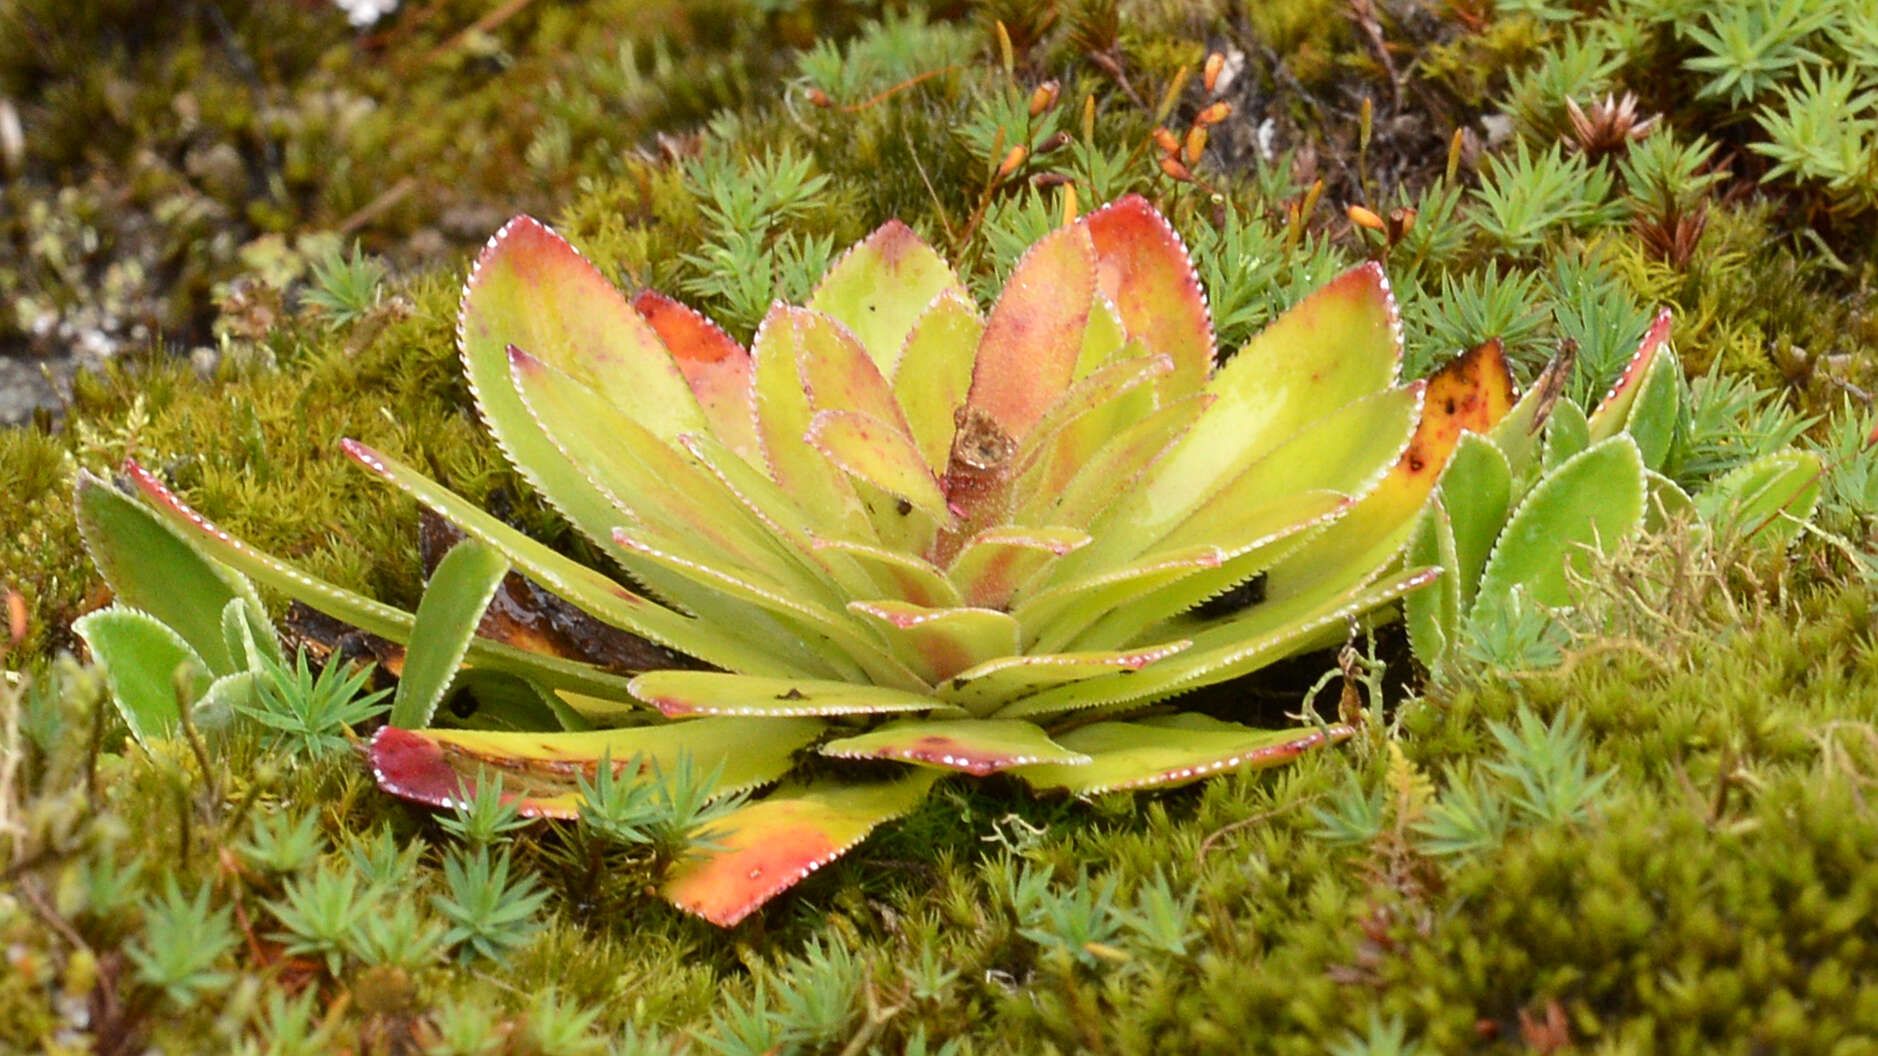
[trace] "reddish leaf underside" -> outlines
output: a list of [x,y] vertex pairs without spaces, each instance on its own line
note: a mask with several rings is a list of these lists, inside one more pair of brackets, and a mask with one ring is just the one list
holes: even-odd
[[1666,347],[1672,324],[1672,312],[1666,307],[1659,311],[1625,369],[1590,417],[1594,439],[1600,439],[1615,432],[1618,426],[1610,425],[1600,430],[1596,424],[1607,422],[1621,422],[1636,398],[1643,379],[1648,373],[1658,351]]
[[1130,194],[1089,215],[1087,222],[1097,260],[1097,285],[1119,311],[1129,337],[1140,340],[1150,353],[1171,356],[1177,368],[1166,387],[1177,395],[1198,391],[1209,375],[1215,354],[1210,319],[1205,298],[1183,244],[1166,220],[1142,196]]
[[661,338],[697,399],[716,437],[748,460],[759,458],[750,395],[752,367],[749,352],[708,318],[681,303],[656,291],[644,290],[633,299],[632,306]]
[[1016,264],[1002,295],[988,319],[977,353],[965,410],[984,413],[1014,440],[1021,440],[1070,385],[1078,359],[1095,292],[1095,254],[1086,227],[1064,227],[1036,243]]
[[789,768],[791,754],[819,737],[826,724],[814,718],[782,718],[765,721],[761,739],[750,739],[748,722],[710,717],[688,722],[597,731],[529,733],[382,728],[368,745],[368,759],[380,787],[405,799],[444,809],[455,808],[485,773],[499,774],[504,784],[503,801],[514,803],[523,816],[567,819],[579,815],[578,776],[593,777],[603,756],[620,775],[635,757],[640,760],[639,778],[650,780],[657,771],[671,772],[685,756],[702,772],[718,774],[717,794],[726,794],[778,779]]
[[789,786],[735,811],[718,824],[725,833],[714,840],[718,848],[686,859],[675,867],[660,891],[674,905],[722,927],[732,927],[772,898],[851,849],[881,823],[904,814],[920,802],[941,773],[935,769],[917,768],[894,780],[870,784]]

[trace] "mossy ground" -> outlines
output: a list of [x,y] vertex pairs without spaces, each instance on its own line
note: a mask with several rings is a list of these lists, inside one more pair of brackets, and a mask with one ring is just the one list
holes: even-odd
[[[91,672],[54,656],[78,648],[69,622],[106,599],[72,522],[70,473],[137,456],[234,532],[333,580],[409,604],[420,591],[413,509],[336,456],[343,435],[396,454],[559,547],[583,545],[534,500],[481,433],[454,361],[452,326],[464,253],[510,210],[544,213],[616,278],[681,294],[745,337],[772,295],[798,301],[830,253],[896,215],[943,248],[984,295],[1019,248],[1059,219],[1065,182],[1088,204],[1140,189],[1160,202],[1192,245],[1226,350],[1350,260],[1382,256],[1401,297],[1412,371],[1495,334],[1529,372],[1564,338],[1581,345],[1579,394],[1605,385],[1657,303],[1673,305],[1684,362],[1768,386],[1776,409],[1724,420],[1713,450],[1753,450],[1755,428],[1795,412],[1844,415],[1873,383],[1870,207],[1829,182],[1771,173],[1745,103],[1728,112],[1682,64],[1700,49],[1673,24],[1596,37],[1634,4],[1577,4],[1588,28],[1563,28],[1562,3],[1349,5],[1290,0],[1256,9],[1165,3],[986,4],[883,11],[836,4],[526,4],[491,26],[477,4],[418,4],[362,38],[316,5],[185,6],[181,37],[145,34],[138,5],[97,4],[62,22],[32,3],[2,15],[31,30],[0,53],[0,91],[24,102],[34,152],[8,194],[0,296],[81,314],[134,287],[151,301],[148,332],[220,349],[210,378],[155,343],[77,381],[62,423],[0,431],[0,579],[29,603],[29,635],[8,655],[33,689],[1,689],[0,836],[10,855],[0,896],[0,1047],[49,1051],[575,1052],[1150,1051],[1516,1051],[1857,1053],[1878,1048],[1878,655],[1869,585],[1841,548],[1808,535],[1791,555],[1740,542],[1659,535],[1598,569],[1560,656],[1526,671],[1475,663],[1451,684],[1422,686],[1399,648],[1340,687],[1369,717],[1356,743],[1287,768],[1159,795],[1054,803],[999,784],[956,783],[739,929],[721,933],[647,897],[644,865],[593,869],[562,830],[529,830],[511,843],[518,867],[552,891],[536,932],[501,959],[416,965],[288,955],[272,899],[385,831],[423,850],[398,895],[426,912],[452,838],[431,818],[381,797],[352,758],[295,764],[239,735],[211,756],[127,746]],[[339,230],[394,261],[403,277],[346,324],[306,307],[305,260],[272,276],[281,309],[253,326],[230,282],[256,274],[255,240]],[[167,876],[188,893],[207,883],[242,938],[198,995],[162,994],[138,970]],[[1547,151],[1567,129],[1562,102],[1630,87],[1676,143],[1722,128],[1700,171]],[[1185,182],[1164,172],[1152,128],[1186,129],[1210,98],[1191,74],[1211,49],[1238,65],[1220,96],[1235,105]],[[252,853],[256,818],[314,816],[328,863],[270,873]],[[1878,493],[1861,500],[1855,444],[1820,522],[1854,553],[1869,551]],[[1320,655],[1237,689],[1275,723],[1336,658]],[[1478,117],[1504,108],[1544,172],[1515,175]],[[1418,213],[1396,243],[1347,220],[1346,204]],[[1559,734],[1523,755],[1492,734],[1525,721]],[[312,994],[303,1019],[328,1032],[300,1046],[280,994]],[[1688,254],[1665,252],[1660,229],[1700,213]],[[86,238],[61,207],[75,193],[103,202]],[[1068,142],[996,173],[1010,146],[1042,147],[1060,130]],[[1046,77],[1062,83],[1055,107],[1027,112]],[[120,258],[146,261],[137,283],[106,278]],[[19,315],[0,321],[0,341],[26,341]],[[143,870],[116,892],[112,862]]]

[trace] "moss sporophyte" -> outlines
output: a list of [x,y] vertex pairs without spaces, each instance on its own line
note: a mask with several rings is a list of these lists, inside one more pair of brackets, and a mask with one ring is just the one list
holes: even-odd
[[[1282,762],[1355,732],[1340,723],[1263,730],[1163,702],[1342,639],[1440,572],[1403,559],[1438,477],[1464,431],[1486,433],[1514,408],[1514,390],[1497,346],[1484,346],[1424,382],[1401,383],[1397,309],[1380,267],[1369,263],[1339,275],[1221,362],[1204,295],[1180,238],[1151,204],[1131,195],[1049,232],[1025,253],[985,315],[946,262],[909,227],[893,220],[837,259],[803,307],[774,304],[746,349],[701,315],[652,290],[627,298],[547,226],[517,217],[489,240],[463,292],[458,342],[478,412],[515,468],[627,578],[586,566],[528,537],[389,455],[348,439],[344,453],[461,529],[414,614],[325,583],[237,540],[185,506],[155,474],[131,462],[126,473],[148,505],[125,501],[93,477],[80,484],[94,549],[127,606],[154,590],[114,538],[163,529],[166,559],[195,571],[167,576],[166,655],[198,657],[204,686],[239,673],[254,581],[407,648],[390,722],[370,740],[370,766],[383,789],[430,805],[456,805],[493,773],[522,816],[577,817],[603,759],[612,778],[648,783],[715,773],[711,798],[770,789],[710,819],[714,838],[678,857],[660,888],[672,903],[726,927],[839,855],[950,776],[1008,774],[1039,790],[1080,794],[1165,786]],[[608,625],[692,659],[683,666],[633,671],[490,634],[484,611],[513,571]],[[503,730],[431,727],[445,690],[473,679],[523,691]],[[165,736],[178,712],[145,700],[137,735]],[[1200,604],[1258,576],[1264,596],[1246,607]]]

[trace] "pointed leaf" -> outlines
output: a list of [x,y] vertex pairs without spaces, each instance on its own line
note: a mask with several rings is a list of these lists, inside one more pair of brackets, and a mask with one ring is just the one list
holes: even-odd
[[1159,551],[1113,568],[1054,585],[1022,600],[1012,611],[1022,625],[1030,651],[1053,652],[1065,646],[1087,626],[1121,604],[1223,564],[1226,557],[1218,547],[1203,544],[1176,551]]
[[449,550],[434,572],[418,606],[411,641],[396,689],[389,720],[392,725],[413,728],[428,727],[437,706],[448,689],[487,606],[510,566],[501,553],[467,538]]
[[[743,503],[720,486],[718,478],[633,422],[610,412],[605,404],[569,376],[518,349],[510,349],[512,380],[530,416],[587,484],[603,494],[616,511],[611,523],[630,521],[659,538],[693,542],[738,563],[788,577],[791,586],[807,597],[833,600],[841,593],[828,581],[792,559],[768,527],[752,519]],[[679,598],[696,603],[698,593],[694,588]],[[636,572],[629,555],[611,551]]]
[[1072,376],[1077,379],[1084,378],[1105,366],[1120,355],[1127,344],[1128,336],[1123,322],[1112,301],[1099,290],[1092,301],[1088,322],[1084,330],[1077,363]]
[[1087,544],[1091,537],[1081,530],[1063,527],[1026,528],[1012,525],[994,527],[979,533],[966,543],[945,573],[969,604],[1004,609],[1017,586],[1027,581],[1048,563]]
[[812,417],[805,441],[843,471],[904,501],[941,524],[950,522],[951,515],[938,482],[905,432],[886,422],[858,412],[822,410]]
[[[1220,565],[1162,585],[1121,603],[1068,640],[1078,648],[1101,648],[1137,640],[1145,628],[1188,611],[1284,563],[1327,531],[1353,508],[1349,499],[1335,492],[1309,491],[1279,498],[1253,508],[1223,526],[1222,538],[1231,548],[1221,551]],[[1100,611],[1090,603],[1068,620],[1061,620],[1039,638],[1038,648],[1054,648],[1063,633]]]
[[[614,541],[636,555],[756,607],[781,621],[787,627],[823,638],[832,650],[812,641],[796,643],[804,649],[804,655],[847,677],[865,677],[876,684],[915,688],[920,680],[890,655],[877,639],[868,635],[842,612],[793,598],[787,588],[767,579],[760,570],[725,563],[718,555],[670,542],[656,543],[638,533],[622,528],[614,531]],[[757,673],[746,665],[732,668]],[[842,670],[843,659],[852,670]]]
[[272,588],[369,633],[401,642],[407,639],[413,617],[409,613],[310,576],[236,538],[181,501],[166,485],[134,460],[127,460],[123,470],[156,511],[178,529],[209,557]]
[[1085,796],[1126,789],[1176,786],[1233,770],[1266,768],[1289,762],[1306,751],[1350,738],[1355,731],[1346,725],[1280,730],[1259,730],[1191,713],[1133,722],[1100,722],[1077,728],[1056,738],[1064,746],[1090,754],[1092,762],[1077,767],[1046,763],[1013,771],[1038,791],[1063,791]]
[[508,350],[511,344],[566,375],[664,443],[684,431],[703,431],[708,423],[689,386],[656,333],[610,284],[568,244],[538,223],[525,217],[512,221],[490,241],[466,285],[459,320],[459,342],[465,369],[481,415],[508,460],[567,521],[613,556],[656,595],[740,636],[761,639],[773,648],[787,649],[787,639],[762,615],[652,566],[635,566],[630,556],[612,552],[610,530],[620,519],[616,507],[543,431],[515,390]]
[[222,642],[238,671],[261,667],[264,660],[283,664],[285,658],[280,645],[279,636],[263,610],[246,598],[233,597],[224,606],[221,616]]
[[1514,385],[1499,340],[1495,338],[1456,358],[1430,377],[1424,394],[1422,414],[1409,447],[1396,471],[1438,477],[1464,433],[1489,434],[1514,406]]
[[[1243,519],[1243,511],[1259,509],[1273,498],[1326,489],[1357,497],[1371,491],[1402,453],[1415,426],[1421,391],[1419,383],[1400,389],[1389,389],[1355,400],[1326,415],[1266,457],[1244,467],[1234,478],[1218,480],[1212,491],[1188,508],[1169,504],[1186,490],[1157,486],[1151,482],[1131,494],[1095,529],[1096,542],[1060,564],[1050,574],[1056,579],[1145,553],[1211,541],[1216,524]],[[1272,528],[1262,525],[1261,536]]]
[[[367,633],[399,644],[408,641],[414,617],[409,613],[319,579],[236,538],[181,501],[152,474],[132,460],[125,461],[125,472],[152,506],[162,516],[213,559],[324,614]],[[527,651],[484,639],[472,639],[468,656],[476,668],[531,677],[551,686],[602,695],[625,695],[627,679],[595,665]]]
[[1019,448],[1014,460],[1019,508],[1032,508],[1040,498],[1054,501],[1103,445],[1123,429],[1155,412],[1153,381],[1172,372],[1172,361],[1164,356],[1130,358],[1114,362],[1077,381],[1049,411]]
[[1405,553],[1405,563],[1414,566],[1438,566],[1448,571],[1428,588],[1412,592],[1403,601],[1404,622],[1415,657],[1428,672],[1434,673],[1442,663],[1450,643],[1456,639],[1462,608],[1459,567],[1453,526],[1443,501],[1438,497],[1428,505]]
[[1583,410],[1571,399],[1561,399],[1554,408],[1546,427],[1542,461],[1542,469],[1549,474],[1571,458],[1584,451],[1590,444],[1589,430]]
[[503,554],[520,572],[599,619],[716,665],[760,672],[788,673],[785,660],[732,637],[733,628],[703,628],[697,621],[652,602],[590,568],[557,553],[502,522],[405,465],[349,438],[341,443],[346,454],[370,471],[400,488],[475,539]]
[[[1324,632],[1343,633],[1349,620],[1394,602],[1404,594],[1431,582],[1440,570],[1419,568],[1398,573],[1335,595],[1325,596],[1321,591],[1279,600],[1268,600],[1194,631],[1192,647],[1126,675],[1111,675],[1048,689],[1014,702],[993,714],[1002,718],[1034,718],[1107,705],[1130,706],[1211,685],[1256,670],[1316,644]],[[1163,631],[1180,626],[1179,621],[1144,633]]]
[[752,342],[757,429],[770,477],[823,527],[823,533],[866,541],[876,540],[867,513],[845,474],[838,472],[818,450],[803,443],[814,411],[801,385],[798,360],[802,337],[794,312],[778,303],[766,314]]
[[1260,333],[1218,371],[1204,388],[1215,399],[1175,448],[1150,472],[1139,490],[1151,494],[1156,505],[1185,510],[1195,508],[1222,485],[1327,412],[1389,387],[1395,377],[1401,344],[1395,304],[1380,267],[1372,263],[1351,270],[1304,299]]
[[182,637],[151,615],[118,605],[83,616],[73,623],[73,629],[90,649],[94,660],[102,669],[120,714],[133,737],[144,743],[173,735],[180,720],[177,678],[184,677],[182,691],[191,705],[209,689],[211,677],[206,664]]
[[465,367],[485,419],[502,440],[507,419],[520,409],[509,392],[507,348],[514,345],[578,380],[633,420],[667,441],[681,432],[702,429],[707,423],[692,390],[654,329],[627,302],[621,293],[572,246],[538,221],[520,215],[493,236],[476,263],[465,288],[458,329]]
[[1201,395],[1179,399],[1126,427],[1105,442],[1055,496],[1040,488],[1019,512],[1023,523],[1089,524],[1134,488],[1151,464],[1169,450],[1209,406],[1212,398]]
[[660,893],[679,908],[724,927],[733,926],[775,896],[837,858],[865,838],[878,824],[899,817],[916,807],[940,776],[936,770],[917,768],[892,781],[846,785],[829,782],[787,786],[726,816],[720,824],[729,833],[716,839],[717,849],[697,854],[676,865]]
[[930,686],[989,660],[1019,652],[1019,626],[1009,613],[987,608],[953,608],[935,609],[891,601],[863,602],[850,602],[849,610],[875,618],[896,654]]
[[92,474],[80,470],[73,500],[78,526],[98,570],[123,606],[146,612],[180,636],[206,662],[209,671],[222,676],[244,668],[243,658],[230,654],[222,634],[222,612],[230,602],[239,598],[264,613],[253,587],[243,576],[209,559],[181,533],[148,508]]
[[1549,361],[1529,388],[1518,400],[1511,411],[1490,431],[1489,437],[1507,458],[1516,481],[1526,476],[1540,450],[1544,430],[1563,394],[1575,361],[1575,351],[1568,345]]
[[990,315],[978,349],[965,411],[983,413],[1012,439],[1020,442],[1072,381],[1095,291],[1095,254],[1087,230],[1079,225],[1061,228],[1035,243],[1015,265],[1001,297]]
[[945,472],[956,427],[954,414],[964,403],[971,381],[973,358],[984,331],[984,323],[962,291],[950,290],[938,296],[916,321],[893,377],[894,394],[924,459],[936,475]]
[[845,555],[870,572],[882,590],[894,600],[935,608],[959,607],[965,604],[963,597],[941,570],[923,559],[894,550],[840,540],[815,539],[812,545],[816,551]]
[[836,318],[851,331],[885,376],[891,376],[898,367],[906,341],[917,320],[941,293],[963,290],[961,284],[944,259],[913,230],[897,220],[891,220],[849,250],[830,267],[807,302],[807,307]]
[[1648,372],[1640,385],[1622,426],[1637,442],[1647,467],[1655,471],[1662,468],[1675,441],[1679,423],[1684,380],[1681,365],[1673,353],[1665,349],[1655,357]]
[[825,743],[818,750],[821,754],[838,758],[892,760],[941,769],[960,771],[982,777],[1009,768],[1036,764],[1077,765],[1088,762],[1090,757],[1055,744],[1036,724],[1017,720],[966,719],[944,720],[897,720],[870,732]]
[[[1173,526],[1163,529],[1156,524],[1156,511],[1136,507],[1126,521],[1119,519],[1113,530],[1154,537],[1153,548],[1193,544],[1229,525],[1251,522],[1250,538],[1258,539],[1274,529],[1267,516],[1248,516],[1249,512],[1268,507],[1273,498],[1334,491],[1358,499],[1377,488],[1385,475],[1400,466],[1422,405],[1420,383],[1364,397],[1332,412],[1226,484],[1201,506],[1188,512]],[[1231,534],[1214,536],[1224,545],[1240,548],[1235,538],[1248,533],[1240,527]]]
[[1666,307],[1659,311],[1624,370],[1588,419],[1589,432],[1592,443],[1614,435],[1630,421],[1645,379],[1651,374],[1660,354],[1668,352],[1668,342],[1672,321],[1672,312]]
[[693,309],[656,291],[643,290],[633,299],[632,306],[658,335],[694,394],[714,436],[754,465],[762,459],[756,438],[752,393],[752,365],[749,353],[717,325]]
[[1463,436],[1443,474],[1440,487],[1445,511],[1450,516],[1454,563],[1441,562],[1452,571],[1451,577],[1463,608],[1472,605],[1487,558],[1505,525],[1513,502],[1512,468],[1493,441],[1471,432]]
[[959,673],[940,687],[937,695],[975,715],[988,715],[1038,689],[1140,669],[1174,655],[1189,647],[1192,642],[1183,640],[1119,650],[1034,654],[1001,658]]
[[1522,587],[1532,601],[1544,606],[1558,607],[1571,601],[1566,570],[1569,562],[1583,567],[1588,547],[1612,548],[1641,523],[1644,507],[1644,470],[1637,446],[1622,433],[1574,455],[1546,474],[1516,507],[1483,570],[1475,613],[1480,615],[1484,606],[1502,606],[1516,587]]
[[1140,341],[1149,353],[1170,356],[1177,368],[1165,384],[1165,392],[1176,396],[1198,391],[1208,378],[1214,359],[1213,335],[1205,298],[1183,243],[1162,215],[1140,195],[1128,195],[1090,214],[1086,220],[1096,255],[1098,288],[1114,303],[1130,338]]
[[[505,802],[514,802],[524,817],[574,818],[580,810],[577,775],[593,778],[602,757],[607,758],[617,774],[648,782],[676,770],[682,757],[688,757],[698,773],[718,772],[713,799],[774,781],[789,770],[793,753],[811,744],[826,725],[809,717],[763,720],[755,737],[751,720],[707,718],[683,722],[587,732],[556,733],[437,730],[414,731],[387,725],[372,738],[367,756],[378,786],[400,797],[444,809],[458,807],[466,789],[473,795],[480,772],[496,772],[502,776]],[[636,757],[641,765],[635,775],[625,775],[625,769]]]
[[925,694],[858,683],[804,679],[766,678],[723,672],[663,670],[643,673],[631,681],[633,695],[672,717],[701,715],[756,716],[827,716],[944,710],[945,704]]
[[877,581],[841,555],[828,553],[814,535],[815,520],[754,464],[746,463],[714,438],[689,434],[680,438],[681,446],[702,464],[766,531],[783,543],[792,560],[808,565],[813,574],[826,576],[839,586],[840,592],[850,596],[866,594]]
[[1789,450],[1757,458],[1728,472],[1696,496],[1696,504],[1710,523],[1727,530],[1746,533],[1757,542],[1769,546],[1785,546],[1799,533],[1801,523],[1811,518],[1819,498],[1823,466],[1818,455],[1811,451]]

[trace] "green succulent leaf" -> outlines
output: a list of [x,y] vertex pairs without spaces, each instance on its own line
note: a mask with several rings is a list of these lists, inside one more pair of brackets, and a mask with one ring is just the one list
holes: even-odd
[[911,332],[942,294],[963,294],[962,284],[944,259],[904,223],[889,221],[835,262],[811,294],[806,306],[840,321],[853,334],[884,376],[892,377],[899,366]]
[[944,707],[931,696],[920,693],[852,682],[760,677],[721,672],[662,670],[638,674],[631,683],[633,695],[669,716],[718,715],[762,717],[791,716],[827,716],[926,711]]
[[241,575],[211,560],[177,530],[150,509],[89,472],[79,472],[74,497],[78,525],[95,564],[120,603],[151,615],[182,638],[215,675],[228,675],[247,667],[243,657],[232,652],[223,634],[223,610],[237,598],[264,612],[251,584]]
[[946,575],[961,596],[975,605],[1006,606],[1017,588],[1031,579],[1055,559],[1087,545],[1091,538],[1088,533],[1079,529],[1060,526],[1029,528],[1012,525],[989,528],[975,535],[964,544],[947,569]]
[[750,354],[719,327],[694,310],[656,291],[644,290],[634,297],[632,307],[659,336],[699,401],[700,408],[715,435],[750,464],[761,463],[761,454],[748,401],[752,367]]
[[[745,567],[781,565],[776,538],[752,520],[736,496],[725,491],[715,476],[629,419],[612,412],[598,395],[573,378],[519,349],[510,348],[511,382],[533,420],[579,475],[578,485],[599,492],[613,509],[611,524],[627,523],[663,538],[698,542]],[[811,596],[831,596],[835,590],[811,576],[799,576],[791,584]]]
[[[1351,270],[1301,301],[1255,337],[1206,383],[1204,391],[1215,399],[1136,489],[1158,508],[1184,511],[1196,508],[1221,487],[1325,414],[1392,385],[1400,356],[1399,322],[1381,268],[1372,264]],[[1145,546],[1150,540],[1128,538],[1128,545]]]
[[1647,468],[1658,472],[1664,467],[1677,438],[1684,382],[1682,368],[1673,353],[1664,350],[1655,359],[1640,388],[1625,425],[1625,430],[1636,440]]
[[1692,523],[1704,520],[1694,499],[1673,480],[1657,472],[1646,472],[1647,489],[1645,525],[1649,531],[1659,531],[1676,521]]
[[954,411],[963,404],[971,382],[973,352],[980,343],[986,325],[961,290],[947,290],[932,301],[918,317],[909,333],[893,377],[894,394],[927,465],[938,475],[946,469],[956,428]]
[[[1346,633],[1347,620],[1390,604],[1409,591],[1431,583],[1439,569],[1417,568],[1339,593],[1317,590],[1285,599],[1265,601],[1226,618],[1201,624],[1192,635],[1192,647],[1133,671],[1122,671],[1046,690],[1018,699],[993,713],[993,717],[1034,719],[1108,705],[1135,705],[1247,673],[1314,646],[1323,632]],[[1148,629],[1146,636],[1181,629],[1178,620],[1166,626]]]
[[391,725],[412,728],[428,727],[436,708],[448,690],[486,608],[510,567],[502,553],[465,538],[446,554],[435,569],[415,615],[411,641],[399,679],[389,717]]
[[1118,650],[1059,652],[1004,657],[961,672],[939,687],[937,696],[979,716],[1045,688],[1111,675],[1134,672],[1189,648],[1192,642],[1182,640]]
[[1482,435],[1463,435],[1440,482],[1442,502],[1451,520],[1454,564],[1448,566],[1463,609],[1471,606],[1477,593],[1482,572],[1512,508],[1514,483],[1511,466],[1496,444]]
[[[826,724],[813,718],[764,719],[761,737],[752,737],[750,722],[726,718],[703,718],[687,721],[600,731],[543,733],[452,730],[410,730],[388,725],[374,736],[367,755],[378,783],[399,795],[446,810],[474,796],[479,782],[494,774],[502,778],[505,802],[512,802],[523,817],[574,818],[582,803],[577,778],[593,776],[601,760],[609,760],[616,777],[648,783],[674,773],[685,759],[698,771],[718,774],[711,797],[728,796],[775,781],[790,769],[792,755],[821,736]],[[636,760],[637,770],[626,773]]]
[[341,444],[346,454],[369,471],[394,484],[481,543],[503,554],[517,570],[604,621],[721,666],[738,666],[750,670],[789,670],[793,667],[784,656],[764,651],[731,636],[738,628],[706,629],[697,621],[667,609],[587,567],[557,553],[431,481],[404,464],[353,440]]
[[1003,770],[1044,763],[1069,766],[1088,764],[1090,757],[1057,744],[1035,724],[1018,720],[973,719],[969,720],[897,720],[867,733],[826,742],[818,750],[821,754],[838,758],[890,760],[984,776]]
[[1076,381],[1018,448],[1013,458],[1017,506],[1021,509],[1034,509],[1042,495],[1055,496],[1074,479],[1098,449],[1121,427],[1142,417],[1143,410],[1152,410],[1154,397],[1153,382],[1173,371],[1173,361],[1165,356],[1129,358],[1113,362]]
[[817,448],[804,444],[815,410],[803,388],[798,365],[806,339],[802,331],[805,319],[813,326],[820,316],[775,304],[764,318],[751,344],[755,363],[753,387],[757,428],[769,475],[782,490],[806,509],[817,511],[818,522],[833,526],[835,535],[864,542],[878,542],[867,511],[846,474],[832,464]]
[[1506,604],[1516,587],[1541,606],[1562,606],[1571,601],[1566,568],[1574,562],[1582,566],[1588,549],[1612,547],[1640,525],[1644,510],[1644,467],[1636,444],[1627,434],[1618,434],[1567,459],[1545,475],[1515,508],[1481,575],[1476,612],[1487,606],[1491,612]]
[[508,349],[513,346],[573,377],[629,419],[669,442],[680,433],[705,429],[707,421],[686,379],[656,331],[631,306],[614,285],[568,243],[539,222],[524,216],[512,220],[493,236],[476,263],[466,284],[459,321],[464,364],[484,418],[505,446],[528,429],[517,418],[522,409],[508,382]]
[[1213,402],[1213,397],[1202,394],[1179,399],[1119,430],[1089,457],[1079,470],[1056,494],[1040,487],[1014,515],[1021,523],[1044,524],[1088,524],[1136,486],[1149,467],[1172,447]]
[[[132,460],[125,463],[125,473],[159,515],[190,538],[206,555],[268,587],[365,631],[401,644],[409,642],[414,615],[319,579],[236,538],[184,503],[150,472]],[[468,655],[472,663],[482,668],[537,678],[551,686],[628,700],[627,679],[595,666],[529,652],[485,639],[474,639]]]
[[1568,352],[1551,359],[1513,407],[1487,434],[1506,457],[1516,481],[1525,478],[1540,454],[1547,425],[1559,402],[1570,375],[1575,357]]
[[1346,725],[1282,730],[1258,730],[1192,712],[1128,722],[1099,722],[1073,729],[1055,738],[1062,747],[1087,754],[1091,761],[1083,764],[1047,763],[1018,767],[1011,771],[1040,791],[1064,791],[1077,795],[1092,795],[1121,790],[1181,785],[1229,771],[1278,766],[1309,750],[1349,738],[1356,732]]
[[1429,588],[1413,592],[1403,600],[1404,620],[1414,654],[1428,671],[1435,672],[1458,634],[1463,610],[1461,562],[1457,554],[1454,526],[1443,499],[1438,496],[1427,508],[1405,553],[1406,563],[1418,566],[1439,566],[1448,572]]
[[74,620],[73,630],[84,641],[104,673],[118,711],[132,735],[141,743],[173,736],[181,717],[179,695],[192,706],[208,689],[212,679],[207,665],[184,638],[152,615],[121,606],[113,606]]
[[222,642],[240,672],[257,668],[265,662],[283,663],[285,659],[277,633],[258,604],[246,598],[236,597],[228,600],[221,613]]
[[1811,518],[1819,499],[1823,466],[1817,452],[1790,450],[1758,458],[1730,471],[1696,496],[1695,503],[1709,523],[1725,530],[1743,533],[1769,548],[1787,545],[1798,534],[1801,524]]
[[[900,499],[941,525],[952,520],[943,491],[912,440],[902,429],[861,412],[826,410],[815,412],[804,439],[834,465],[852,476]],[[907,516],[901,512],[887,516]]]
[[849,610],[872,618],[889,642],[890,647],[929,687],[983,662],[1015,654],[1020,648],[1020,628],[1016,619],[1004,611],[979,607],[929,608],[896,601],[850,602]]
[[1570,399],[1560,399],[1554,408],[1546,426],[1542,460],[1542,472],[1549,474],[1557,470],[1567,461],[1584,451],[1591,443],[1588,424],[1582,409]]
[[[1623,372],[1587,420],[1592,442],[1604,440],[1629,426],[1638,415],[1637,410],[1650,377],[1659,361],[1674,359],[1667,346],[1672,318],[1670,310],[1666,308],[1658,313]],[[1655,412],[1645,412],[1646,418]]]

